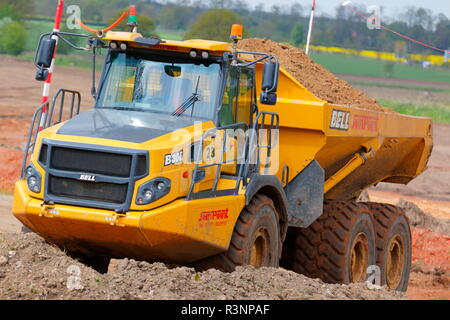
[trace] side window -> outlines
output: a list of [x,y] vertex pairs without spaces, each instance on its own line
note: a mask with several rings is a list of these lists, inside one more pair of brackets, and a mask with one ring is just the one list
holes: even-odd
[[223,126],[228,125],[234,123],[234,111],[236,102],[237,88],[238,69],[232,66],[229,71],[227,76],[223,98],[222,102],[222,106],[219,113],[219,126]]
[[239,82],[238,110],[237,111],[236,123],[244,122],[249,124],[251,115],[251,108],[253,93],[253,70],[246,69],[242,69],[241,72]]
[[253,70],[249,69],[239,69],[235,67],[231,67],[228,73],[221,109],[219,113],[219,126],[229,125],[235,123],[244,122],[249,123],[251,115],[251,106],[253,99]]

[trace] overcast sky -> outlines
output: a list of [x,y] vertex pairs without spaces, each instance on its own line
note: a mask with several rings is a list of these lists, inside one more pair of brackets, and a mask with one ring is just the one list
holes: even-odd
[[[422,7],[431,9],[435,14],[441,12],[450,17],[450,0],[355,0],[351,3],[369,5],[378,5],[384,7],[386,15],[395,16],[397,13],[401,12],[403,8],[410,6]],[[313,0],[245,0],[252,6],[261,3],[265,3],[265,9],[268,10],[271,6],[276,4],[278,5],[291,4],[297,2],[304,6],[310,6]],[[334,15],[336,7],[346,0],[316,0],[318,13],[323,12]]]

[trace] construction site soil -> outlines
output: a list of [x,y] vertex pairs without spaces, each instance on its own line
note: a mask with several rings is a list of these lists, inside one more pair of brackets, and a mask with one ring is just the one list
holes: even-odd
[[[33,111],[38,106],[43,83],[34,81],[35,72],[32,63],[0,55],[0,159],[0,260],[0,299],[191,299],[253,299],[405,299],[404,295],[384,290],[369,290],[362,284],[347,286],[325,284],[318,280],[310,279],[286,270],[266,268],[255,270],[251,267],[239,268],[235,273],[225,274],[212,270],[197,274],[191,269],[185,267],[170,269],[159,263],[153,264],[128,260],[112,261],[108,274],[100,274],[65,255],[62,251],[45,243],[39,236],[32,234],[20,235],[20,224],[11,214],[13,183],[19,177],[25,139]],[[450,299],[450,263],[448,223],[450,216],[450,168],[448,164],[450,157],[450,125],[434,124],[435,145],[429,164],[429,169],[407,186],[382,184],[368,192],[371,200],[396,204],[402,199],[409,201],[400,203],[408,213],[413,226],[413,269],[407,294],[411,299]],[[54,78],[53,94],[61,87],[78,90],[82,93],[82,109],[91,108],[93,100],[90,96],[90,71],[57,66]],[[68,279],[74,280],[72,265],[79,266],[82,290],[68,290],[67,285]],[[319,76],[310,75],[310,82]],[[334,103],[347,104],[343,99]],[[306,80],[301,82],[309,88]],[[317,72],[324,68],[318,67]]]
[[194,269],[183,267],[169,268],[161,263],[148,263],[125,259],[113,261],[107,274],[101,274],[69,257],[63,251],[49,245],[34,233],[20,234],[2,234],[0,240],[0,299],[206,299],[319,299],[407,299],[405,294],[383,288],[377,289],[370,289],[364,284],[339,285],[327,284],[284,269],[267,268],[239,267],[234,273],[225,273],[212,269],[197,274]]

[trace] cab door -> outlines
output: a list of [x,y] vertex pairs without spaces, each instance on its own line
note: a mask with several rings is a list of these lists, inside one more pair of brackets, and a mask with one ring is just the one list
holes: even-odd
[[[219,113],[219,127],[241,123],[245,123],[234,131],[230,130],[226,132],[227,136],[227,141],[224,153],[223,159],[235,159],[242,155],[244,138],[246,128],[251,126],[254,114],[256,110],[256,92],[254,84],[255,80],[254,72],[254,68],[245,68],[231,67],[228,73],[221,109]],[[233,175],[237,175],[239,166],[235,163],[229,163],[222,166],[222,173]]]

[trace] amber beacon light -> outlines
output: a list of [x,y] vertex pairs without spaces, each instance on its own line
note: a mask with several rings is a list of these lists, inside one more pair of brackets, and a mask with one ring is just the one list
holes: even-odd
[[238,24],[233,24],[232,27],[230,37],[233,40],[241,40],[242,38],[243,33],[243,29],[242,25]]

